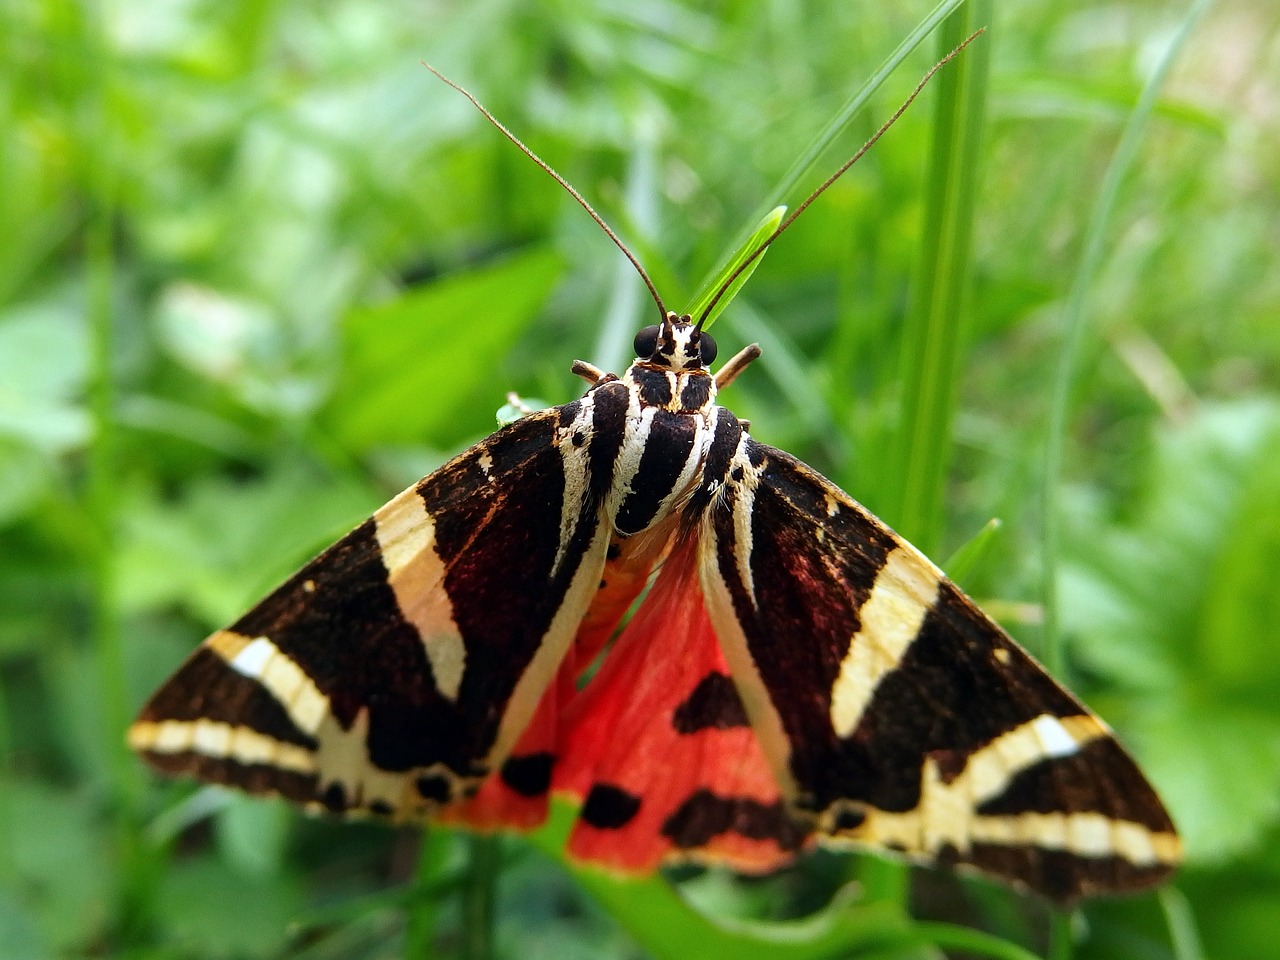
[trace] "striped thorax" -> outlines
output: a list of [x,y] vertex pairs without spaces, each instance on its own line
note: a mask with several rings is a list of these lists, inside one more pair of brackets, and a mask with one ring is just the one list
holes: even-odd
[[604,509],[619,536],[632,536],[662,521],[689,498],[700,481],[707,482],[705,468],[720,411],[715,404],[717,385],[708,368],[717,355],[715,341],[685,318],[671,313],[662,324],[643,328],[634,342],[637,357],[620,380],[604,376],[586,396],[593,403],[593,435],[589,459],[593,471],[612,461],[611,482]]

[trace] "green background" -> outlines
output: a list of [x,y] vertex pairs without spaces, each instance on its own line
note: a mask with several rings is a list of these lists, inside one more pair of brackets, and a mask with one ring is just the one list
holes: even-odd
[[[194,958],[937,956],[941,949],[993,956],[1269,958],[1280,940],[1280,118],[1280,13],[1270,2],[970,4],[948,30],[992,27],[775,247],[714,328],[724,356],[755,340],[766,353],[722,398],[761,438],[805,458],[919,543],[1115,727],[1160,788],[1185,836],[1188,864],[1168,890],[1060,915],[992,886],[825,852],[764,882],[697,870],[628,886],[562,865],[552,830],[530,842],[311,821],[279,805],[155,779],[123,750],[123,728],[144,698],[198,641],[392,494],[490,431],[508,390],[560,404],[582,387],[567,371],[576,356],[617,371],[654,308],[620,254],[572,201],[418,62],[425,58],[467,86],[598,206],[644,262],[672,308],[684,307],[772,204],[797,202],[877,127],[951,41],[930,36],[846,123],[844,105],[931,10],[926,3],[640,2],[88,2],[33,0],[0,13],[0,898],[0,956]],[[797,177],[787,174],[819,136],[832,145]]]

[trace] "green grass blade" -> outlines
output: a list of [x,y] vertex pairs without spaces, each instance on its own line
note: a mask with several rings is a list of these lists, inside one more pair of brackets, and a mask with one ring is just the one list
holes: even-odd
[[[770,198],[763,203],[750,222],[759,223],[769,216],[769,211],[791,195],[799,184],[891,75],[947,16],[964,4],[967,0],[943,0],[911,31],[877,69],[815,136],[779,181]],[[730,247],[737,252],[749,243],[748,232],[755,233],[755,227],[744,227]],[[715,280],[708,279],[699,288],[698,304],[706,301],[707,291],[715,289]],[[727,276],[728,268],[716,270],[715,277]]]
[[[787,195],[813,166],[891,75],[905,60],[935,29],[964,4],[966,0],[945,0],[935,7],[905,38],[816,136],[783,177],[775,193],[779,197]],[[957,44],[952,44],[945,53]]]
[[[991,42],[983,37],[936,78],[937,88],[927,186],[925,221],[911,302],[903,333],[901,360],[902,420],[891,450],[893,486],[885,500],[889,522],[926,552],[935,549],[940,539],[951,430],[962,359],[966,344],[968,278]],[[943,56],[991,18],[990,0],[980,0],[949,18],[939,36],[938,51]]]
[[88,82],[95,93],[94,107],[77,133],[89,198],[85,237],[86,301],[90,348],[88,404],[93,425],[83,495],[93,534],[86,542],[91,589],[91,631],[100,691],[103,746],[111,799],[118,812],[114,832],[117,845],[114,935],[123,941],[145,937],[151,922],[154,877],[139,827],[142,783],[137,763],[126,747],[124,737],[129,718],[124,631],[118,596],[118,484],[122,466],[118,450],[116,366],[117,317],[116,312],[117,257],[115,223],[118,212],[118,132],[114,113],[115,65],[111,51],[103,41],[103,25],[96,14],[88,11],[76,26],[87,64]]
[[1170,931],[1170,939],[1174,949],[1175,960],[1205,960],[1205,954],[1192,909],[1185,895],[1174,886],[1165,886],[1158,894],[1160,904]]
[[[447,864],[449,834],[439,829],[427,828],[421,837],[413,896],[406,904],[405,960],[421,960],[433,956],[440,892]],[[469,877],[462,877],[461,883],[469,882]]]
[[[700,316],[716,293],[730,276],[776,231],[786,213],[786,206],[777,206],[766,215],[747,240],[737,250],[694,303],[686,312],[696,320]],[[736,277],[717,302],[703,323],[703,328],[707,330],[729,304],[763,260],[766,250],[758,256]]]
[[1169,72],[1194,28],[1211,5],[1211,0],[1195,0],[1184,16],[1178,30],[1162,54],[1132,110],[1106,170],[1085,232],[1080,261],[1073,278],[1064,313],[1063,342],[1054,376],[1045,447],[1041,491],[1042,573],[1041,593],[1044,612],[1044,661],[1050,671],[1060,675],[1063,659],[1058,627],[1059,618],[1057,580],[1059,543],[1058,500],[1071,391],[1078,370],[1079,358],[1086,330],[1085,302],[1102,259],[1108,226],[1117,201],[1120,186],[1133,163]]
[[698,911],[662,876],[622,878],[600,869],[578,866],[565,860],[564,849],[577,812],[571,804],[553,800],[547,824],[526,838],[548,856],[560,860],[574,877],[577,884],[624,927],[647,954],[659,960],[697,957],[706,960],[813,960],[837,956],[873,956],[877,950],[892,951],[920,942],[904,915],[891,904],[850,904],[855,888],[850,887],[823,910],[803,920],[771,923],[713,918]]
[[977,930],[952,924],[931,922],[917,924],[912,928],[930,944],[966,955],[988,957],[998,960],[1041,960],[1036,954],[1008,940]]
[[1002,530],[1002,520],[993,517],[972,537],[955,551],[941,566],[955,583],[962,584],[986,558]]
[[495,836],[480,834],[468,837],[469,867],[461,890],[462,929],[460,957],[464,960],[490,960],[494,955],[494,935],[496,884],[501,865],[500,839]]

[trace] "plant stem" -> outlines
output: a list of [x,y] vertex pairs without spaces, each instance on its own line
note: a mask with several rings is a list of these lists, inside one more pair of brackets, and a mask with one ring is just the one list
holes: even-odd
[[[937,77],[937,96],[926,185],[927,193],[924,231],[909,312],[905,320],[901,354],[902,418],[895,445],[895,502],[890,500],[890,523],[928,554],[940,541],[951,432],[961,364],[967,340],[968,279],[990,56],[990,39],[982,38]],[[963,7],[946,20],[938,38],[939,57],[947,54],[979,27],[991,23],[991,0],[981,0]]]
[[79,147],[90,204],[86,228],[87,302],[90,347],[89,404],[93,433],[87,452],[84,500],[93,534],[87,541],[91,605],[91,630],[101,695],[103,749],[108,761],[110,800],[116,823],[118,894],[116,934],[125,945],[143,940],[150,910],[148,871],[137,821],[142,781],[123,740],[128,717],[123,634],[117,602],[117,535],[116,498],[119,476],[115,426],[114,329],[116,178],[112,54],[104,39],[104,27],[91,12],[80,22],[86,66],[92,75],[86,80],[98,98]]
[[1192,30],[1213,0],[1195,0],[1184,16],[1178,30],[1166,48],[1135,103],[1107,167],[1084,234],[1080,261],[1073,277],[1064,312],[1063,342],[1055,372],[1046,435],[1041,492],[1043,641],[1042,657],[1049,671],[1061,677],[1063,662],[1062,642],[1059,634],[1058,557],[1060,546],[1059,517],[1059,493],[1071,392],[1075,383],[1086,327],[1085,302],[1103,258],[1108,227],[1118,199],[1119,188],[1133,163],[1164,82]]
[[429,828],[422,833],[417,867],[414,880],[412,898],[407,904],[407,918],[406,941],[404,954],[405,960],[425,960],[431,956],[436,926],[438,891],[446,856],[449,836],[444,830]]
[[470,858],[469,871],[462,890],[462,932],[460,956],[464,960],[489,960],[493,957],[494,909],[496,883],[500,861],[499,839],[486,835],[476,835],[468,838]]

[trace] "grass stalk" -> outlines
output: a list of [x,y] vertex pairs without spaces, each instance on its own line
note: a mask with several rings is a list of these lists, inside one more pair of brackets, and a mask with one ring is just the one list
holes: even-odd
[[407,915],[405,960],[423,960],[433,955],[433,946],[437,922],[437,904],[442,891],[449,840],[448,832],[435,828],[428,828],[422,832],[416,875],[412,888],[412,899],[406,903]]
[[461,960],[490,960],[494,955],[494,931],[496,883],[501,863],[500,839],[490,835],[475,835],[468,838],[469,868],[461,893],[462,901]]
[[[986,36],[937,76],[932,141],[927,170],[925,219],[911,302],[904,324],[901,358],[902,407],[901,424],[894,441],[891,474],[895,479],[886,517],[900,532],[927,552],[935,550],[940,540],[950,442],[961,364],[967,341],[968,281],[991,42]],[[945,55],[979,27],[991,25],[991,0],[978,0],[958,10],[944,24],[938,36],[939,56]]]
[[116,135],[112,111],[114,68],[103,25],[93,12],[86,12],[80,25],[89,88],[97,99],[82,132],[80,152],[89,201],[86,229],[86,304],[90,349],[88,403],[93,432],[87,451],[83,498],[93,535],[83,541],[90,581],[90,634],[96,661],[101,698],[103,749],[108,764],[108,803],[114,815],[117,850],[117,894],[115,934],[123,943],[145,942],[151,909],[150,882],[143,841],[138,825],[141,790],[139,771],[123,740],[128,714],[123,628],[117,600],[117,498],[119,471],[116,423],[117,396],[114,378],[116,256],[114,226],[117,212]]
[[[964,313],[989,53],[989,41],[983,40],[938,75],[928,171],[925,224],[911,307],[906,318],[901,350],[903,411],[893,450],[896,501],[891,501],[890,521],[905,535],[929,551],[939,539],[957,376],[964,340]],[[858,871],[870,899],[896,903],[904,910],[908,889],[905,867],[891,862],[866,860]],[[978,27],[990,23],[989,0],[981,0],[957,10],[944,23],[937,40],[940,57],[951,51]]]
[[693,300],[698,302],[712,286],[736,252],[745,245],[750,235],[774,208],[790,200],[795,203],[794,194],[798,186],[888,79],[905,61],[908,56],[950,15],[965,4],[966,0],[942,0],[907,35],[875,71],[823,127],[787,170],[766,200],[762,202],[726,248],[726,256],[707,275],[699,286]]
[[[1063,645],[1059,627],[1058,564],[1060,545],[1059,498],[1071,394],[1076,379],[1087,327],[1086,300],[1102,261],[1109,225],[1118,200],[1121,185],[1134,162],[1166,79],[1191,33],[1210,5],[1212,0],[1195,0],[1184,16],[1178,30],[1162,53],[1127,119],[1105,172],[1085,230],[1080,260],[1072,280],[1065,307],[1063,341],[1054,375],[1043,463],[1041,496],[1043,643],[1042,655],[1050,672],[1061,677],[1064,664]],[[1059,913],[1051,926],[1050,956],[1055,960],[1069,960],[1072,954],[1069,916]]]
[[1043,642],[1042,656],[1049,670],[1060,677],[1063,664],[1062,642],[1059,634],[1058,557],[1060,546],[1059,495],[1071,395],[1077,376],[1087,326],[1086,301],[1105,251],[1108,227],[1118,199],[1119,189],[1134,161],[1167,77],[1192,31],[1213,0],[1194,0],[1182,19],[1179,28],[1162,53],[1126,121],[1119,140],[1106,169],[1084,233],[1081,254],[1065,303],[1063,341],[1054,375],[1044,450],[1041,493]]

